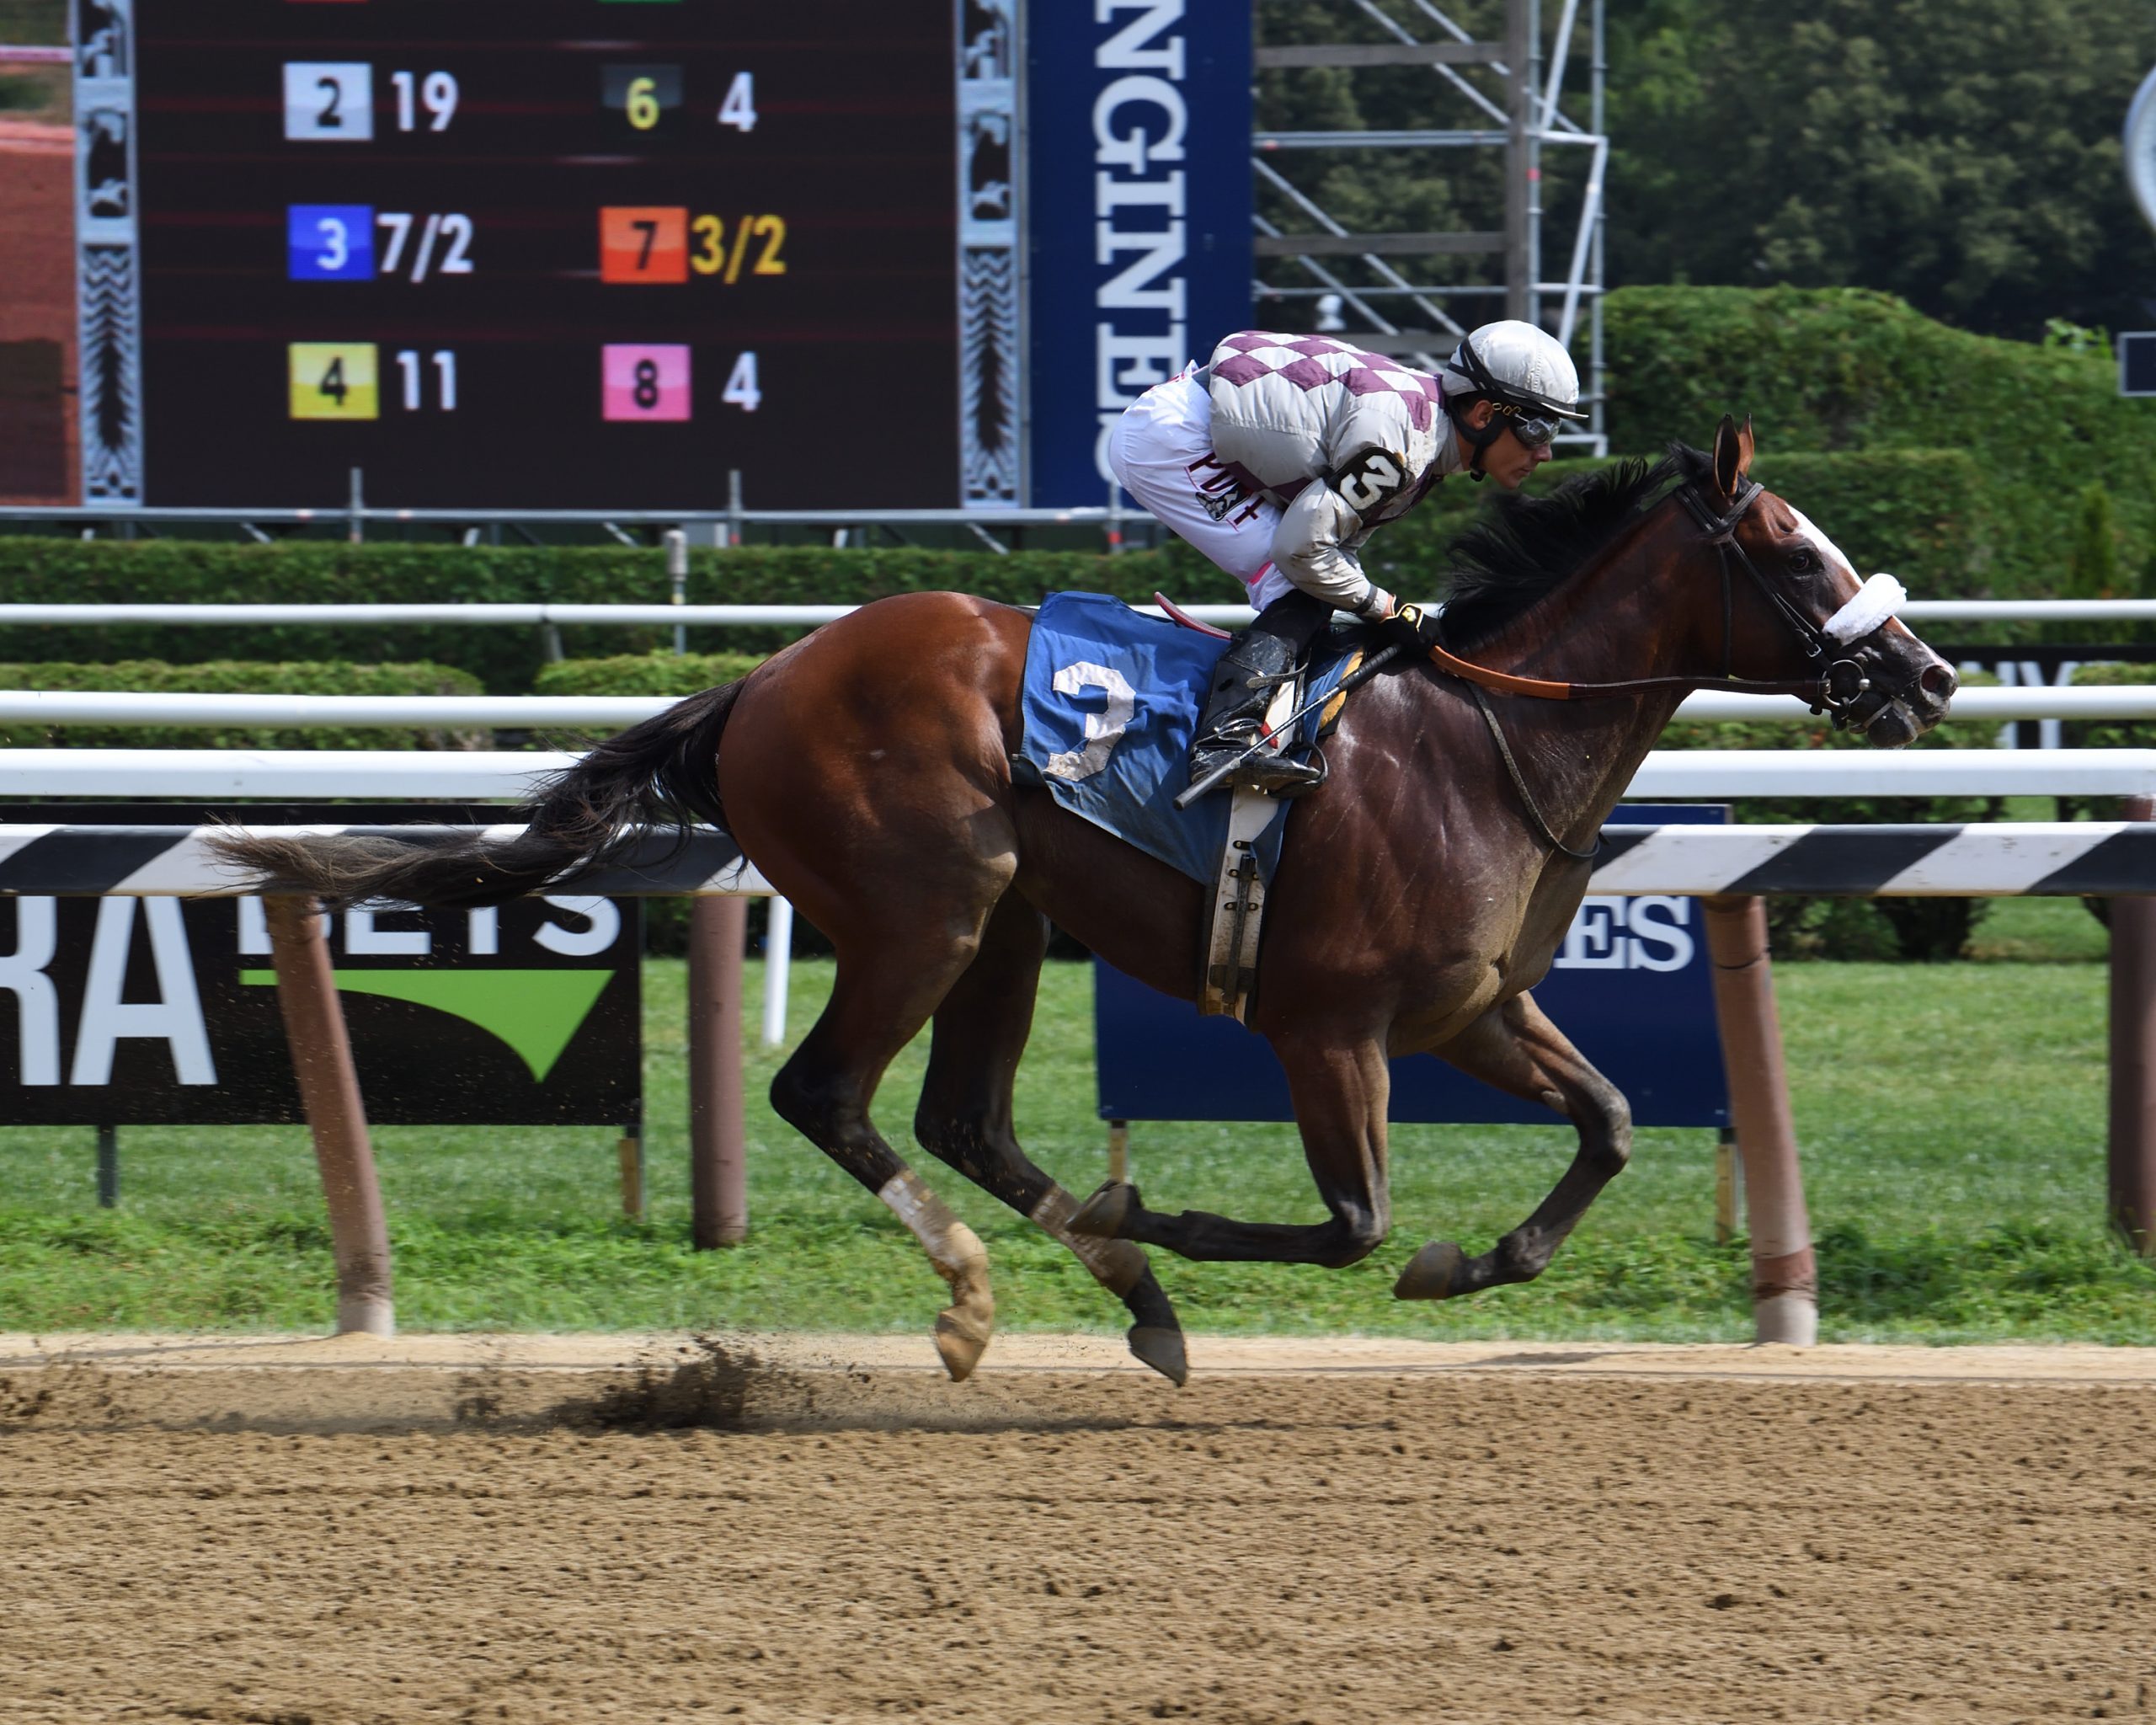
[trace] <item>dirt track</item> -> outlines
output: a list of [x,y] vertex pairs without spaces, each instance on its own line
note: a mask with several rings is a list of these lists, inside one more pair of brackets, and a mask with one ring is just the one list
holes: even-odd
[[836,1719],[1348,1721],[2141,1717],[2156,1706],[2156,1361],[2137,1351],[1744,1350],[1198,1347],[1200,1375],[1183,1392],[1106,1363],[1098,1344],[1036,1342],[958,1388],[910,1366],[925,1343],[794,1346],[765,1365],[676,1343],[653,1345],[638,1370],[600,1343],[217,1345],[194,1353],[113,1343],[52,1364],[0,1340],[0,1720]]

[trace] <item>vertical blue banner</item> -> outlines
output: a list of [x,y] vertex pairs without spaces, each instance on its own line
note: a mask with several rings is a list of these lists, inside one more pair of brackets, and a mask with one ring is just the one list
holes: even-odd
[[1026,16],[1031,504],[1043,507],[1099,505],[1109,483],[1103,436],[1127,403],[1249,322],[1251,310],[1251,10],[1246,0],[1044,0]]
[[[1636,1125],[1722,1127],[1730,1124],[1728,1090],[1714,1005],[1711,964],[1695,898],[1588,895],[1533,997],[1565,1034],[1629,1098]],[[1268,1044],[1227,1017],[1201,1017],[1194,1008],[1095,960],[1097,1110],[1103,1119],[1290,1121],[1294,1117],[1285,1076]],[[1388,1117],[1393,1122],[1551,1124],[1556,1115],[1490,1087],[1430,1055],[1394,1060]],[[1723,824],[1730,813],[1725,805],[1621,804],[1611,819],[1628,824]],[[1261,946],[1259,991],[1266,986]]]

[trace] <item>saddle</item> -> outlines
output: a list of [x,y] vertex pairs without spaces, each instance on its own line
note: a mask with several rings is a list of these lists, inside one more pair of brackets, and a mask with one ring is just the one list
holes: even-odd
[[[1062,807],[1166,862],[1210,890],[1214,905],[1198,960],[1201,1011],[1245,1019],[1256,985],[1265,889],[1277,867],[1289,803],[1260,793],[1213,793],[1180,810],[1173,800],[1186,787],[1190,743],[1221,647],[1217,630],[1177,627],[1101,594],[1052,593],[1036,613],[1021,691],[1022,737],[1011,761],[1013,782],[1045,788]],[[1295,725],[1295,746],[1311,746],[1338,722],[1341,701],[1327,698],[1372,644],[1367,632],[1358,629],[1321,636],[1299,677],[1274,692],[1267,724],[1279,724],[1315,697],[1321,704]]]

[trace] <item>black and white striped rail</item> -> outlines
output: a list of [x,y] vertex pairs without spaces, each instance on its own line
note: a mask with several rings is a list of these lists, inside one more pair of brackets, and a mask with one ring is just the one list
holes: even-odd
[[[302,825],[193,826],[0,825],[0,896],[237,896],[252,890],[203,843],[212,834],[243,830],[260,836],[353,836],[389,838],[419,847],[436,846],[472,836],[471,827],[349,825],[312,823]],[[731,836],[712,829],[653,830],[624,859],[563,890],[604,896],[751,895],[771,894],[772,888],[745,860]],[[481,828],[488,837],[506,841],[525,830],[519,825]]]
[[[2156,823],[2084,822],[1891,825],[1608,825],[1588,891],[1609,895],[1758,895],[1964,896],[2156,895]],[[0,895],[233,896],[249,890],[202,842],[216,827],[0,825]],[[773,889],[725,833],[704,830],[650,831],[625,860],[574,885],[574,892],[620,896],[770,894]],[[312,825],[244,828],[260,836],[356,835],[435,846],[471,834],[468,827]],[[504,841],[523,829],[506,825],[483,830]]]
[[1612,895],[1803,895],[1832,896],[2130,895],[2156,893],[2156,822],[1849,825],[1607,825],[1588,891]]

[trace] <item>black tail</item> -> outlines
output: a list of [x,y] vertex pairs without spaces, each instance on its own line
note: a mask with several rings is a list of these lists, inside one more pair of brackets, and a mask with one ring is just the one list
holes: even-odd
[[720,736],[744,684],[739,681],[680,701],[663,713],[599,744],[574,766],[558,774],[524,808],[528,829],[515,840],[491,843],[476,834],[426,846],[357,836],[292,839],[221,836],[209,841],[211,849],[253,876],[259,891],[312,895],[335,906],[381,899],[450,906],[495,904],[545,887],[568,884],[606,863],[632,841],[638,825],[726,824],[715,775]]

